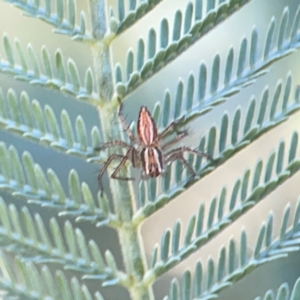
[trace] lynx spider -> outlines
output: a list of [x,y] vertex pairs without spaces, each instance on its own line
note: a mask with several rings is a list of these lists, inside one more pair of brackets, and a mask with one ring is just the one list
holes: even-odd
[[[124,129],[130,140],[131,144],[125,142],[120,140],[113,140],[105,143],[100,147],[95,148],[94,151],[101,151],[108,148],[116,146],[122,147],[127,149],[126,155],[118,154],[111,154],[100,171],[98,177],[101,193],[103,193],[104,188],[102,182],[102,178],[110,163],[114,160],[120,160],[120,162],[111,175],[111,178],[125,181],[134,180],[132,177],[122,177],[117,175],[128,159],[131,162],[134,168],[142,168],[141,177],[144,180],[149,178],[156,177],[165,174],[165,166],[172,163],[177,160],[180,160],[190,173],[191,175],[186,185],[187,185],[192,181],[196,174],[193,169],[186,160],[183,155],[186,152],[201,156],[211,160],[210,156],[205,153],[183,146],[170,150],[166,153],[163,152],[165,150],[174,144],[178,142],[188,135],[187,130],[182,131],[176,131],[177,122],[173,121],[160,133],[159,133],[155,122],[151,114],[148,110],[146,106],[141,106],[138,117],[137,126],[137,137],[135,137],[127,124],[123,114],[123,105],[119,99],[120,104],[118,116]],[[163,143],[163,138],[174,129],[176,132],[176,137],[164,144]]]

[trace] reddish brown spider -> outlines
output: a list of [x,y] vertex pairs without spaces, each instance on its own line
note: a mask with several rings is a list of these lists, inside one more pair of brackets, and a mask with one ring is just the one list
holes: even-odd
[[147,179],[150,177],[157,177],[165,174],[165,166],[172,163],[177,160],[180,160],[190,173],[191,175],[188,183],[192,181],[196,174],[193,169],[186,160],[183,155],[186,152],[196,154],[194,155],[205,157],[210,160],[212,159],[205,153],[183,146],[176,148],[164,153],[165,150],[188,135],[187,130],[176,132],[176,137],[164,144],[162,142],[163,139],[168,133],[176,128],[177,123],[173,121],[160,133],[158,133],[157,126],[146,106],[142,106],[140,109],[137,124],[137,132],[138,138],[135,137],[127,124],[122,112],[124,107],[121,102],[118,115],[123,127],[131,142],[130,144],[120,140],[115,140],[104,143],[101,147],[94,148],[97,151],[101,151],[107,148],[117,146],[128,149],[125,155],[117,154],[111,154],[105,163],[98,176],[98,179],[101,191],[103,192],[102,178],[107,168],[113,160],[120,160],[119,164],[111,175],[111,178],[126,181],[135,179],[131,177],[122,177],[117,175],[128,159],[131,162],[134,168],[142,168],[141,179]]

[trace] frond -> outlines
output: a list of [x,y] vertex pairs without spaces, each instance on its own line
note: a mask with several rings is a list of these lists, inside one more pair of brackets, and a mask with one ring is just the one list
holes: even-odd
[[80,183],[78,174],[75,170],[71,170],[69,174],[69,190],[70,198],[67,197],[57,176],[53,170],[49,169],[46,176],[40,166],[34,162],[31,156],[28,152],[24,152],[22,156],[22,163],[14,146],[7,148],[3,142],[0,145],[0,189],[4,189],[10,191],[13,196],[25,197],[29,202],[60,211],[59,215],[68,215],[76,218],[76,221],[81,221],[96,222],[98,226],[107,225],[115,227],[118,223],[116,216],[110,210],[108,199],[98,193],[97,202],[93,197],[89,186],[85,183]]
[[[296,52],[300,46],[300,3],[294,0],[275,9],[277,15],[263,25],[250,8],[255,3],[250,0],[193,0],[176,2],[159,0],[89,0],[90,11],[78,11],[82,3],[75,0],[2,0],[18,8],[27,16],[38,19],[51,25],[54,33],[65,35],[64,39],[86,43],[93,64],[82,71],[78,62],[70,58],[65,58],[60,47],[52,55],[44,45],[38,56],[30,43],[24,48],[18,39],[11,41],[5,33],[3,37],[3,55],[0,61],[0,72],[24,83],[55,90],[91,105],[98,112],[100,125],[87,130],[93,121],[78,115],[73,124],[70,117],[74,109],[73,105],[55,114],[54,104],[42,106],[38,100],[31,100],[25,91],[18,95],[13,89],[3,92],[0,87],[0,128],[12,137],[22,137],[58,151],[63,155],[77,156],[88,162],[107,161],[108,155],[113,154],[103,170],[114,159],[122,159],[120,166],[113,162],[109,167],[109,173],[116,166],[106,194],[94,192],[88,184],[81,181],[76,167],[69,172],[65,185],[51,168],[44,171],[27,150],[19,155],[16,147],[0,142],[0,190],[22,200],[36,208],[49,208],[59,216],[46,221],[38,214],[31,214],[28,207],[21,208],[0,198],[0,287],[5,293],[4,299],[23,299],[104,300],[99,292],[92,294],[91,290],[114,285],[124,291],[119,298],[144,299],[156,299],[155,285],[173,269],[193,254],[200,253],[192,267],[171,280],[169,293],[163,300],[205,300],[218,298],[220,293],[267,262],[274,261],[300,249],[300,195],[294,212],[290,203],[285,206],[281,223],[276,220],[272,211],[260,225],[254,245],[248,241],[253,235],[253,228],[241,228],[240,232],[217,248],[217,256],[204,259],[201,247],[206,246],[218,233],[222,236],[233,222],[244,220],[242,216],[272,192],[278,193],[282,184],[293,180],[300,169],[299,128],[293,128],[273,145],[269,155],[245,166],[229,187],[222,183],[217,193],[205,200],[200,192],[197,206],[188,217],[186,228],[182,220],[163,220],[172,228],[158,228],[154,223],[152,256],[147,257],[148,249],[144,249],[144,239],[141,235],[141,225],[146,219],[202,178],[213,171],[243,149],[252,150],[255,140],[268,137],[264,133],[283,129],[278,126],[300,110],[300,86],[295,71],[289,71],[284,79],[274,80],[290,69],[289,62],[282,68],[272,68],[275,62],[285,63],[285,57]],[[144,146],[139,140],[142,131],[152,137],[156,136],[156,128],[152,121],[141,125],[135,142],[120,131],[121,126],[128,133],[124,124],[116,128],[117,109],[121,101],[137,110],[133,105],[148,105],[152,94],[158,100],[151,113],[160,133],[171,121],[176,123],[166,139],[166,145],[188,123],[211,111],[231,98],[251,91],[245,88],[253,84],[253,90],[259,86],[272,65],[269,83],[258,95],[242,98],[249,101],[212,116],[214,121],[202,135],[194,139],[190,131],[185,131],[178,139],[188,132],[195,149],[206,154],[202,156],[184,152],[184,157],[191,169],[181,162],[178,151],[164,156],[164,142],[158,137],[153,144]],[[247,13],[248,7],[253,21],[238,29],[242,36],[235,34],[231,27],[226,40],[221,40],[221,48],[214,53],[208,51],[193,52],[198,41],[215,28],[223,39],[222,22]],[[125,170],[130,163],[145,174],[152,167],[157,167],[157,175],[166,175],[136,184]],[[126,156],[119,155],[124,149],[115,142],[106,144],[117,148],[97,153],[94,149],[110,139],[119,140],[123,139],[137,151],[128,152]],[[115,233],[119,242],[121,261],[116,260],[115,251],[104,241]],[[264,299],[289,298],[288,285],[282,285],[276,295],[269,290]],[[190,66],[193,70],[181,79],[164,77],[174,66],[179,75],[182,66],[185,73]],[[160,76],[173,83],[160,94],[165,82],[160,82],[157,87],[154,77],[170,64]],[[100,226],[109,226],[109,236],[96,238]],[[150,93],[146,92],[145,102],[138,89],[148,80]],[[300,296],[298,279],[290,298],[296,300]],[[187,59],[190,65],[176,65],[179,55],[182,60]],[[173,154],[174,162],[166,166],[165,158]],[[85,280],[98,286],[88,287],[81,283]],[[135,124],[130,122],[129,126],[136,135]],[[214,184],[207,194],[216,192]],[[248,27],[258,21],[259,26]],[[225,47],[234,40],[234,46]],[[166,3],[171,9],[164,10]],[[200,57],[205,52],[206,58]]]
[[77,5],[75,0],[62,1],[56,1],[56,7],[53,9],[51,0],[46,0],[44,5],[41,4],[39,0],[35,0],[34,2],[29,1],[17,0],[3,0],[22,10],[26,16],[37,18],[41,20],[54,26],[56,29],[53,30],[55,33],[72,36],[72,39],[91,42],[93,38],[90,33],[87,32],[86,28],[87,24],[85,12],[82,10],[80,13],[80,18],[79,23],[76,24],[77,9]]
[[[164,0],[151,0],[141,1],[137,5],[136,1],[131,1],[133,0],[128,1],[129,7],[126,9],[124,0],[117,0],[117,9],[118,11],[116,15],[112,6],[109,7],[110,13],[110,22],[118,23],[117,27],[118,27],[117,31],[118,35],[134,24],[145,15],[150,11],[156,7],[159,3]],[[116,19],[115,15],[117,17],[117,21]]]
[[[240,45],[240,52],[237,61],[234,63],[234,53],[232,47],[228,52],[225,66],[224,81],[223,85],[219,82],[221,61],[219,54],[215,55],[210,77],[208,74],[206,63],[202,62],[199,68],[198,78],[194,74],[190,74],[186,85],[182,80],[178,83],[176,93],[174,99],[172,99],[169,91],[167,90],[163,101],[164,105],[162,110],[163,114],[160,118],[159,126],[165,126],[178,117],[183,126],[191,120],[200,116],[210,111],[216,106],[225,102],[232,96],[238,93],[244,88],[254,83],[255,79],[263,75],[268,72],[267,67],[281,57],[285,56],[294,51],[290,47],[292,43],[296,48],[299,41],[300,35],[297,35],[297,31],[300,24],[297,20],[300,18],[300,6],[295,17],[291,35],[289,39],[293,42],[285,44],[285,49],[278,36],[278,48],[274,49],[272,45],[274,38],[274,31],[271,31],[266,39],[264,55],[261,60],[258,59],[257,50],[258,33],[256,27],[253,28],[251,38],[251,44],[249,56],[247,59],[247,46],[250,42],[245,38],[243,38]],[[174,103],[175,110],[174,115],[170,115],[170,103]],[[286,9],[282,18],[284,21],[288,16],[288,9]],[[233,68],[233,64],[237,65],[236,76],[234,76]],[[275,21],[271,19],[270,28],[274,28]],[[210,87],[207,83],[209,77],[212,78]],[[247,60],[249,61],[249,66],[246,68]],[[198,92],[195,86],[198,82]],[[281,35],[283,34],[281,29]]]
[[182,299],[175,296],[182,294],[187,295],[186,299],[213,299],[217,298],[220,291],[230,287],[232,283],[240,280],[245,276],[261,265],[274,260],[285,257],[291,252],[298,251],[300,243],[299,234],[300,228],[299,223],[300,199],[299,197],[296,211],[293,220],[293,226],[288,230],[287,225],[290,213],[290,208],[289,203],[285,208],[280,230],[279,237],[272,239],[273,232],[272,231],[274,218],[272,213],[269,214],[268,220],[261,225],[254,250],[252,254],[248,254],[247,234],[245,230],[242,231],[240,237],[240,245],[238,246],[234,239],[231,239],[227,248],[224,246],[220,249],[219,254],[218,263],[211,258],[208,259],[206,266],[206,272],[203,271],[203,264],[198,260],[195,269],[194,276],[192,276],[191,271],[188,270],[183,274],[181,288],[177,279],[173,279],[171,284],[169,297],[163,299],[177,300]]
[[[221,63],[219,54],[216,55],[213,61],[212,74],[212,82],[210,88],[210,96],[204,100],[206,90],[207,70],[205,63],[201,64],[199,70],[199,92],[198,99],[193,110],[194,113],[202,108],[203,104],[216,105],[219,98],[228,97],[238,92],[241,88],[254,82],[254,79],[266,72],[266,68],[276,61],[296,51],[300,44],[299,23],[300,8],[299,6],[289,35],[287,25],[289,18],[289,8],[287,7],[283,12],[279,29],[276,47],[274,47],[275,31],[275,26],[276,20],[274,16],[270,21],[269,30],[265,42],[264,50],[259,60],[257,51],[258,33],[255,27],[252,32],[249,59],[249,64],[247,67],[247,46],[249,43],[245,37],[241,43],[236,73],[236,77],[233,77],[234,54],[232,47],[230,50],[227,57],[225,72],[224,86],[219,87],[220,67]],[[117,84],[117,91],[122,98],[134,90],[175,58],[182,52],[177,49],[180,43],[174,41],[171,45],[173,51],[168,52],[168,48],[161,42],[157,51],[155,47],[156,34],[154,30],[150,30],[148,36],[148,47],[154,48],[153,54],[145,59],[145,51],[142,49],[145,48],[146,42],[142,40],[138,41],[137,48],[137,56],[135,59],[133,50],[129,50],[127,54],[126,71],[122,70],[121,64],[116,64],[115,77],[115,81]],[[164,18],[161,31],[169,31],[164,28],[163,24],[168,24]],[[168,40],[168,36],[162,35],[163,38]],[[189,115],[192,106],[187,111]],[[189,44],[186,40],[183,44]],[[148,54],[152,52],[148,49]],[[182,111],[182,115],[187,113]]]
[[[87,242],[82,231],[78,228],[74,229],[70,221],[66,221],[64,225],[64,230],[62,231],[56,219],[52,218],[49,223],[49,234],[43,221],[39,214],[35,214],[34,218],[32,218],[27,208],[23,207],[20,214],[14,205],[7,206],[2,198],[0,198],[0,247],[6,251],[23,257],[23,260],[30,261],[40,264],[43,263],[53,263],[62,265],[65,270],[70,270],[78,272],[83,276],[91,274],[98,279],[115,279],[120,277],[121,273],[117,269],[107,266],[95,241],[91,240]],[[110,259],[114,261],[112,254]]]
[[[48,50],[45,46],[42,47],[41,52],[41,60],[44,71],[40,68],[37,57],[30,43],[27,47],[27,51],[29,59],[29,64],[24,55],[25,51],[21,47],[18,39],[15,39],[15,45],[16,51],[14,51],[7,35],[3,35],[3,42],[7,60],[1,60],[0,65],[0,72],[7,73],[14,76],[16,79],[29,82],[30,84],[42,86],[62,91],[82,100],[92,103],[99,103],[99,98],[94,89],[94,76],[91,68],[88,68],[85,73],[85,83],[82,87],[77,66],[74,60],[69,59],[66,63],[61,49],[58,49],[55,54],[55,62],[53,63]],[[17,60],[19,60],[20,65],[18,64]]]
[[[297,148],[296,142],[298,138],[298,133],[294,132],[291,140],[289,152],[289,162],[285,169],[283,168],[284,162],[284,156],[285,142],[283,141],[279,144],[278,151],[272,151],[266,163],[261,160],[259,160],[254,170],[246,169],[243,177],[237,180],[234,185],[229,198],[226,187],[223,188],[219,197],[214,197],[211,201],[207,209],[203,203],[199,206],[198,213],[194,215],[189,219],[188,226],[183,239],[183,245],[179,248],[179,243],[181,235],[181,223],[179,219],[173,226],[173,233],[169,229],[165,231],[161,239],[160,251],[161,257],[158,261],[157,252],[159,248],[156,244],[153,250],[152,261],[153,272],[158,276],[166,272],[205,244],[248,210],[253,207],[268,194],[279,186],[299,170],[299,157],[295,154],[300,151]],[[204,221],[204,213],[208,208],[206,230],[204,231],[205,226]],[[227,203],[229,213],[223,214]],[[171,237],[172,235],[172,248],[170,248]],[[250,183],[252,178],[252,187]]]
[[5,300],[6,299],[11,299],[17,297],[20,299],[36,299],[40,300],[49,299],[68,299],[89,300],[93,299],[98,300],[105,300],[99,292],[96,292],[93,297],[85,285],[80,285],[79,281],[74,277],[72,278],[70,284],[63,272],[57,271],[54,277],[47,266],[42,266],[40,270],[37,269],[32,262],[25,262],[18,258],[12,261],[3,253],[1,253],[1,266],[0,285],[1,289],[7,293]]
[[38,100],[30,100],[28,95],[24,90],[21,94],[19,98],[13,89],[9,89],[5,97],[0,87],[0,126],[6,130],[13,133],[50,146],[57,150],[84,158],[88,157],[93,153],[93,149],[100,145],[100,131],[98,127],[94,126],[90,133],[91,146],[89,141],[85,123],[81,115],[77,116],[75,125],[71,123],[70,117],[67,111],[63,110],[60,115],[61,125],[61,131],[58,121],[52,108],[47,104],[43,109]]
[[[211,127],[206,137],[201,138],[198,148],[201,151],[205,151],[205,144],[207,148],[206,152],[214,158],[214,162],[207,162],[203,163],[201,156],[191,160],[190,164],[197,173],[197,179],[202,178],[217,168],[220,164],[224,163],[232,156],[241,150],[263,134],[277,126],[288,119],[288,116],[298,111],[300,107],[300,89],[297,85],[292,101],[289,100],[292,81],[292,77],[290,73],[287,76],[285,87],[283,89],[281,80],[278,81],[272,99],[269,95],[269,88],[266,86],[262,93],[261,99],[259,105],[254,97],[251,97],[249,106],[247,110],[245,119],[241,117],[242,112],[240,107],[238,107],[231,121],[227,112],[222,116],[220,128],[217,130],[216,126]],[[181,168],[176,165],[168,169],[167,175],[162,180],[162,191],[157,190],[158,182],[153,180],[147,184],[147,190],[145,183],[141,182],[139,189],[139,204],[140,208],[133,219],[139,220],[151,215],[168,203],[178,195],[184,191],[183,184],[188,179],[189,173],[184,174]],[[283,152],[278,158],[278,166],[282,166],[283,162]],[[256,122],[254,119],[255,112],[259,112]],[[292,149],[294,143],[291,143],[290,151],[296,151],[296,149]],[[267,116],[267,107],[271,107],[269,114]],[[299,134],[295,132],[295,140]],[[232,124],[230,135],[230,123]],[[297,159],[294,156],[295,164]],[[241,120],[244,120],[244,125]],[[284,141],[282,146],[284,148]]]
[[276,294],[273,290],[268,290],[263,298],[261,297],[257,297],[253,300],[261,300],[276,299],[280,300],[283,299],[295,300],[300,299],[300,277],[299,277],[293,287],[292,291],[290,293],[289,287],[290,286],[286,283],[281,284]]
[[[244,5],[252,0],[241,1],[239,0],[230,1],[217,5],[211,1],[207,1],[207,15],[202,18],[203,4],[203,0],[194,0],[193,2],[189,2],[186,7],[185,14],[183,36],[180,40],[180,33],[183,11],[177,10],[174,22],[173,31],[173,39],[169,46],[173,45],[172,50],[173,52],[175,47],[174,43],[178,43],[182,47],[187,48],[192,43],[208,31]],[[137,7],[135,1],[129,1],[129,12],[125,14],[124,0],[118,0],[118,10],[119,24],[118,33],[120,33],[132,25],[145,14],[158,4],[163,0],[150,0],[143,2]],[[193,15],[194,8],[195,6],[195,12]],[[113,12],[111,12],[111,16],[113,16]],[[181,49],[182,52],[185,49]]]

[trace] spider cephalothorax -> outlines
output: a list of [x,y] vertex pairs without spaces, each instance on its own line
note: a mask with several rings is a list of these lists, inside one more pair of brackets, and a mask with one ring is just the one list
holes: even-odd
[[135,180],[131,177],[123,177],[117,175],[128,159],[131,162],[134,168],[142,168],[141,178],[144,179],[151,177],[156,177],[165,174],[165,166],[172,163],[177,160],[180,160],[190,173],[191,176],[189,181],[193,179],[196,175],[192,167],[191,167],[183,156],[184,152],[187,152],[210,159],[208,155],[202,152],[183,146],[164,152],[170,147],[188,135],[187,130],[181,131],[176,131],[176,137],[164,144],[163,143],[163,139],[168,133],[176,128],[177,122],[172,122],[160,133],[159,133],[155,122],[151,114],[145,106],[140,107],[137,124],[137,139],[133,134],[126,122],[125,118],[123,117],[122,110],[123,106],[121,102],[118,115],[123,127],[131,142],[130,144],[120,140],[115,140],[104,143],[101,147],[95,148],[96,151],[100,151],[110,147],[117,146],[128,149],[125,155],[117,154],[111,154],[105,163],[98,176],[98,179],[101,191],[103,192],[102,178],[106,169],[113,160],[120,160],[119,164],[110,176],[114,179],[123,180]]

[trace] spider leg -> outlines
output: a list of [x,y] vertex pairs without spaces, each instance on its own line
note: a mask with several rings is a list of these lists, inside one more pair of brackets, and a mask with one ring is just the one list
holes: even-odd
[[196,150],[190,148],[185,146],[183,146],[169,151],[166,155],[167,159],[166,158],[166,163],[170,164],[177,160],[180,160],[188,170],[191,175],[189,179],[185,185],[185,187],[189,186],[189,185],[193,180],[195,178],[196,174],[192,167],[188,164],[187,160],[183,157],[184,152],[186,152],[194,154],[198,156],[204,157],[209,160],[212,161],[213,159],[207,154],[203,152]]
[[177,143],[187,136],[188,135],[188,131],[186,129],[185,131],[179,132],[176,137],[175,137],[164,145],[162,146],[162,150],[165,150],[173,145]]
[[120,170],[125,163],[129,158],[129,154],[131,150],[129,150],[125,156],[120,154],[113,154],[109,156],[109,157],[103,166],[98,175],[98,182],[100,187],[101,193],[102,196],[103,194],[104,188],[102,182],[102,178],[105,172],[112,161],[117,159],[121,159],[120,163],[119,164],[112,174],[111,177],[115,179],[124,180],[134,180],[134,178],[122,177],[115,176]]
[[136,143],[136,139],[133,134],[131,130],[130,129],[130,125],[128,125],[124,116],[123,115],[123,104],[121,100],[119,98],[119,103],[120,103],[118,116],[121,122],[122,126],[129,138],[133,143]]
[[196,174],[192,167],[191,167],[183,156],[183,152],[181,150],[180,152],[180,147],[178,151],[171,154],[166,160],[166,164],[171,164],[177,160],[180,160],[187,169],[191,175],[190,176],[190,177],[185,185],[186,188],[191,182],[192,182],[196,175]]
[[[176,130],[176,127],[181,121],[184,117],[183,117],[178,121],[174,121],[172,122],[166,127],[165,128],[159,135],[159,139],[162,139],[164,136],[175,128]],[[179,134],[183,132],[178,132]]]
[[132,146],[130,145],[125,142],[118,140],[112,140],[114,141],[110,141],[105,143],[101,146],[100,147],[96,147],[95,146],[94,151],[101,151],[107,148],[117,146],[126,148],[130,148]]
[[124,156],[119,154],[114,154],[110,155],[106,162],[104,164],[97,177],[101,192],[101,195],[103,195],[103,192],[104,188],[102,182],[102,178],[105,172],[112,161],[116,159],[123,159]]
[[119,164],[114,171],[111,176],[114,179],[119,179],[117,180],[127,181],[134,180],[134,178],[133,177],[129,177],[117,176],[117,174],[123,166],[128,159],[129,159],[127,155],[125,156],[124,156]]
[[172,154],[178,153],[178,152],[183,154],[185,152],[191,153],[201,157],[205,157],[207,159],[211,161],[213,161],[212,157],[206,153],[204,152],[193,149],[189,148],[191,147],[181,146],[183,147],[176,148],[172,150],[171,150],[165,155],[167,156],[174,155]]

